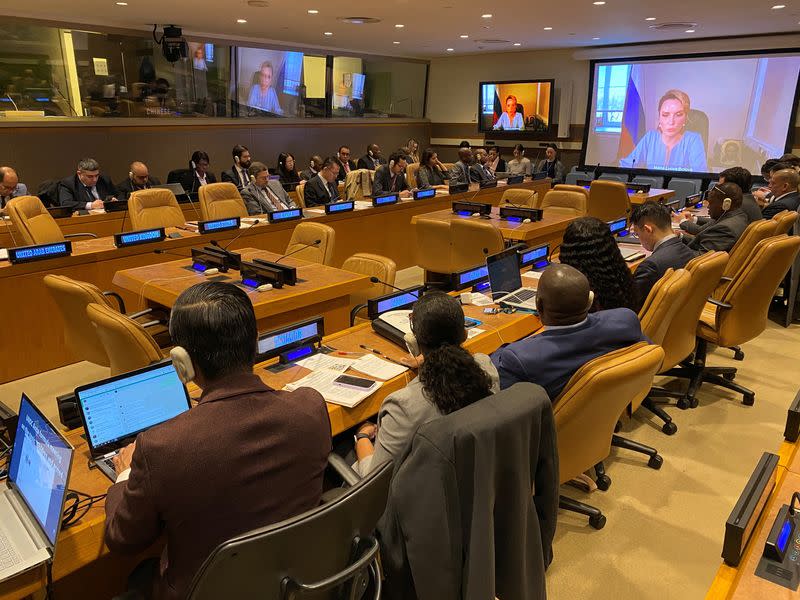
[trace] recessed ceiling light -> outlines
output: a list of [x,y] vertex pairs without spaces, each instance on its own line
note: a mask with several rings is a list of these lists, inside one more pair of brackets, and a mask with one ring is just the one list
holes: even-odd
[[310,9],[306,11],[308,12],[306,13],[311,14],[318,14],[319,11],[315,9]]
[[693,33],[697,30],[693,29],[688,29],[684,32],[689,33]]
[[116,5],[121,6],[128,6],[128,3],[126,2],[116,2]]
[[467,39],[469,36],[465,34],[463,34],[459,36],[461,39]]
[[482,14],[481,17],[485,19],[492,18],[493,16],[492,14],[488,13],[486,14]]
[[324,32],[324,35],[327,36],[331,36],[334,34],[331,32]]
[[237,23],[242,24],[248,23],[247,22],[247,20],[243,19],[237,19]]
[[655,21],[656,19],[656,17],[648,17],[644,19],[647,21]]
[[785,8],[785,5],[779,4],[778,5],[774,5],[771,7],[773,10],[777,10]]
[[395,24],[395,28],[404,28],[404,24]]
[[546,31],[549,31],[553,29],[553,28],[549,26],[542,28]]
[[393,41],[393,44],[398,45],[401,43],[398,41]]
[[597,37],[593,37],[592,40],[598,40],[601,38]]
[[521,43],[517,42],[512,45],[516,46],[521,46]]
[[448,52],[452,52],[455,50],[452,48],[447,48],[446,51]]
[[592,3],[597,6],[605,5],[607,3],[604,1],[596,1]]

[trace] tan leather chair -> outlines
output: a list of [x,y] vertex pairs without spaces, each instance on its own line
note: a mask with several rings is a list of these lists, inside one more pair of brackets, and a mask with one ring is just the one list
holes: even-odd
[[40,199],[35,196],[21,196],[9,200],[7,204],[7,210],[13,226],[20,233],[21,240],[12,240],[19,245],[30,245],[54,243],[64,241],[69,238],[78,237],[89,237],[96,238],[96,234],[88,233],[80,233],[64,235],[57,223],[44,206]]
[[89,321],[93,324],[109,359],[112,376],[141,368],[164,358],[163,354],[158,345],[142,326],[135,321],[106,306],[92,303],[87,306],[86,310]]
[[589,199],[589,190],[582,186],[567,184],[557,184],[551,189],[559,191],[568,191],[580,193],[585,195],[588,207]]
[[199,188],[199,201],[202,218],[206,220],[212,220],[238,217],[243,218],[248,216],[247,208],[239,192],[234,184],[229,182],[207,184]]
[[420,167],[420,163],[408,163],[406,169],[406,177],[409,188],[414,189],[418,188],[417,179],[417,173]]
[[374,177],[374,171],[369,169],[356,169],[347,174],[344,183],[344,197],[349,201],[356,201],[363,200],[367,196],[371,196]]
[[137,230],[162,227],[179,227],[185,225],[185,218],[175,196],[170,190],[161,188],[151,188],[135,191],[130,195],[128,203],[128,211],[133,231]]
[[742,394],[744,405],[752,405],[755,400],[755,392],[733,382],[738,369],[731,367],[706,367],[708,343],[723,347],[733,347],[755,338],[766,328],[768,312],[774,293],[800,250],[800,237],[783,235],[770,238],[759,242],[744,265],[734,277],[719,300],[712,298],[703,309],[697,329],[697,344],[693,363],[685,368],[673,371],[674,375],[690,377],[691,381],[686,396],[690,407],[697,407],[696,392],[705,381]]
[[[326,265],[330,265],[333,259],[335,238],[335,229],[321,223],[301,222],[295,228],[284,254],[288,254],[297,250],[293,257],[299,259]],[[320,244],[314,245],[315,240],[320,240]]]
[[777,223],[774,235],[779,235],[788,234],[793,228],[795,223],[798,219],[798,211],[793,211],[785,210],[773,216],[771,219]]
[[298,207],[302,208],[306,208],[304,197],[304,189],[307,181],[301,181],[297,186],[295,190],[296,197],[295,201]]
[[517,206],[526,207],[537,208],[538,199],[538,195],[534,190],[530,190],[518,188],[509,188],[504,191],[499,204],[512,204]]
[[586,197],[582,194],[575,192],[556,190],[550,190],[544,196],[541,202],[540,208],[544,211],[545,216],[554,214],[559,215],[579,217],[587,215],[587,210]]
[[617,181],[599,180],[593,180],[589,189],[588,215],[596,217],[604,221],[609,221],[628,216],[630,212],[630,202],[627,190],[627,186],[623,183]]
[[[587,363],[576,372],[553,403],[553,411],[558,439],[560,483],[565,483],[594,467],[599,489],[607,490],[612,482],[605,473],[603,462],[610,454],[612,442],[619,438],[614,433],[619,417],[629,405],[639,403],[647,394],[664,355],[660,346],[640,343],[601,356]],[[562,495],[559,502],[560,508],[587,515],[591,526],[600,530],[607,520],[599,509]],[[660,466],[661,457],[655,454],[651,462]]]
[[425,281],[431,281],[443,274],[450,275],[453,271],[451,261],[451,247],[450,222],[431,219],[417,218],[414,226],[416,237],[416,264],[425,270]]
[[498,253],[506,247],[502,234],[498,228],[486,221],[478,219],[454,219],[450,224],[451,250],[451,272],[455,272],[485,263],[486,256]]
[[[376,277],[380,280],[389,284],[394,285],[397,270],[396,264],[392,259],[378,255],[366,253],[357,253],[344,260],[341,269],[371,277]],[[390,293],[395,290],[387,285],[379,283],[374,283],[364,291],[357,292],[350,295],[351,308],[351,325],[355,324],[357,315],[366,306],[367,300]]]
[[747,261],[758,243],[773,236],[777,227],[777,221],[764,219],[750,223],[732,248],[729,254],[729,259],[720,281],[713,294],[714,298],[720,299],[731,280]]

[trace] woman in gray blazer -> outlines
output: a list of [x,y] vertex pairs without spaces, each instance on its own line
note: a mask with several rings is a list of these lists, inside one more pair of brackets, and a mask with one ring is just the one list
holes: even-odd
[[409,343],[409,351],[414,355],[422,354],[418,377],[405,388],[388,396],[383,402],[379,412],[377,425],[367,422],[360,426],[356,435],[357,471],[364,477],[373,467],[399,456],[420,425],[469,405],[499,391],[499,379],[497,371],[486,354],[472,355],[460,345],[468,338],[464,326],[464,313],[458,300],[442,292],[434,291],[426,294],[417,301],[410,316],[411,326],[416,343]]

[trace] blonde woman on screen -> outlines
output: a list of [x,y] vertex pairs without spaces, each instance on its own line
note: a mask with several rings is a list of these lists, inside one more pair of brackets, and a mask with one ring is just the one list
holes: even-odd
[[690,98],[684,91],[673,89],[666,92],[660,99],[658,105],[658,125],[656,130],[648,131],[639,141],[632,153],[618,162],[620,167],[632,167],[645,169],[702,172],[708,172],[706,152],[702,138],[698,132],[687,130],[688,117],[690,110]]
[[274,77],[274,70],[271,62],[266,61],[261,64],[259,75],[259,83],[252,86],[249,96],[247,104],[251,107],[268,112],[282,115],[283,111],[279,103],[277,95],[272,85]]
[[517,98],[513,95],[508,95],[505,102],[506,110],[500,117],[493,127],[494,130],[524,130],[524,124],[522,114],[517,113]]

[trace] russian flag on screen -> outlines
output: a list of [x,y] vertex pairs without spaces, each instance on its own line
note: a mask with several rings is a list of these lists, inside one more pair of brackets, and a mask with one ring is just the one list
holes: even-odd
[[633,150],[646,131],[645,115],[642,100],[640,70],[639,65],[633,65],[630,70],[627,86],[617,158],[627,157]]
[[503,110],[503,106],[500,99],[496,86],[495,85],[494,98],[493,117],[492,121],[492,125],[495,125],[504,111]]

